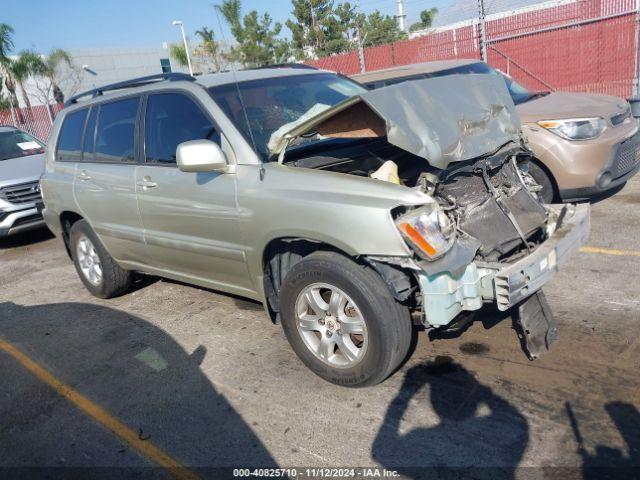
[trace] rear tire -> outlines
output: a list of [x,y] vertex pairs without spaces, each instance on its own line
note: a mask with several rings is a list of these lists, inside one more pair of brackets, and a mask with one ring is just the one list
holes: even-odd
[[106,250],[86,220],[78,220],[71,228],[69,236],[71,253],[77,273],[89,292],[99,298],[106,299],[120,295],[129,289],[132,281],[132,272],[122,269]]
[[280,294],[280,307],[283,329],[292,348],[305,365],[322,378],[338,385],[353,387],[371,386],[381,382],[396,370],[407,355],[412,340],[412,325],[408,308],[399,304],[392,296],[387,286],[376,272],[356,263],[350,259],[333,252],[316,252],[304,258],[294,266],[283,281]]
[[531,160],[529,163],[529,173],[542,188],[542,189],[538,194],[542,201],[547,204],[552,203],[556,196],[556,192],[553,180],[544,168]]

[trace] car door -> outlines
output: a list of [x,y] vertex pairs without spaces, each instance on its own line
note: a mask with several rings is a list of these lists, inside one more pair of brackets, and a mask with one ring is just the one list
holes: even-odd
[[120,262],[129,262],[132,267],[149,262],[149,255],[144,240],[142,224],[137,206],[135,176],[136,154],[136,124],[141,102],[140,96],[132,96],[111,101],[92,106],[86,125],[83,141],[82,161],[78,165],[74,182],[74,195],[82,214],[100,238],[110,254]]
[[151,94],[147,97],[144,121],[144,163],[136,168],[137,197],[145,233],[145,239],[155,265],[169,274],[176,274],[209,286],[241,294],[253,290],[249,277],[244,252],[240,245],[239,211],[236,201],[236,178],[234,173],[212,172],[201,173],[183,172],[176,167],[176,149],[179,143],[190,140],[208,139],[221,143],[221,133],[194,96],[187,92],[170,91]]

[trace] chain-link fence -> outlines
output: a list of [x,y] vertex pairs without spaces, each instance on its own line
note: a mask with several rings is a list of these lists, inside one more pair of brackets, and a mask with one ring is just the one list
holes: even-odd
[[40,105],[29,108],[16,108],[5,110],[0,110],[0,126],[14,126],[27,132],[39,139],[46,142],[49,136],[55,115],[63,108],[63,104],[54,104],[50,105]]
[[[626,97],[632,94],[637,68],[638,0],[557,0],[540,3],[522,2],[514,9],[514,0],[489,0],[482,2],[467,0],[457,3],[453,13],[440,18],[434,27],[423,32],[416,32],[411,39],[365,49],[362,68],[356,51],[319,59],[311,63],[319,67],[350,75],[364,70],[369,71],[427,61],[460,58],[482,59],[484,45],[487,62],[531,89],[538,90],[564,90],[603,93]],[[481,27],[481,11],[484,11],[484,36]]]

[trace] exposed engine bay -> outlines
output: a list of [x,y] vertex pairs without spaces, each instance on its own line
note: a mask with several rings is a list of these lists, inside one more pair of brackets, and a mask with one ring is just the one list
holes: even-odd
[[421,190],[435,198],[467,246],[474,246],[475,258],[488,262],[507,262],[525,254],[545,239],[548,213],[536,196],[537,186],[527,172],[528,153],[518,145],[507,145],[494,154],[468,161],[455,163],[444,170],[431,167],[424,159],[411,154],[382,140],[378,139],[353,142],[332,149],[324,148],[321,155],[312,155],[297,159],[291,158],[288,164],[300,167],[318,169],[379,179]]

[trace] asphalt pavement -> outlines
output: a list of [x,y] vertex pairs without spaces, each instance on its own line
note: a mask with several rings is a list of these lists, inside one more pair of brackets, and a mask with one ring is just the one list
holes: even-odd
[[296,468],[295,476],[328,477],[318,467],[380,468],[395,471],[407,477],[460,476],[467,478],[596,478],[605,471],[594,467],[617,467],[614,478],[640,476],[640,179],[636,177],[619,194],[592,205],[592,234],[588,244],[544,290],[559,325],[560,338],[549,354],[532,363],[524,356],[509,318],[487,311],[458,338],[430,338],[422,331],[411,359],[392,377],[377,387],[355,390],[332,385],[311,374],[290,350],[280,326],[271,324],[258,303],[153,277],[140,277],[131,293],[112,300],[97,300],[84,289],[60,241],[43,230],[0,241],[0,468],[37,467],[47,470],[3,470],[17,474],[114,475],[142,478],[233,475],[232,468]]

